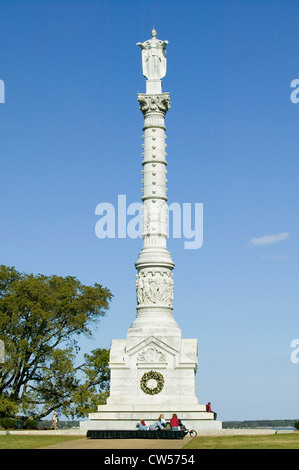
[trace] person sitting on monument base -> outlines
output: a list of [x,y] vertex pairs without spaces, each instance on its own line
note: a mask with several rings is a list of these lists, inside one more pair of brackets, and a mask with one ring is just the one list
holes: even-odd
[[161,419],[161,423],[164,428],[166,427],[166,421],[164,417],[164,414],[160,414],[159,419]]
[[157,421],[156,421],[152,424],[150,425],[149,430],[164,430],[164,428],[162,424],[161,423],[161,418],[159,417]]
[[145,422],[142,418],[138,424],[137,422],[136,428],[137,426],[138,430],[143,431],[149,430],[149,427],[146,422]]
[[172,419],[171,417],[170,421],[172,428],[172,430],[179,430],[179,427],[180,423],[178,417],[177,419],[177,414],[173,414]]
[[206,412],[210,412],[214,414],[214,420],[218,419],[217,418],[217,413],[213,411],[212,412],[211,406],[211,402],[207,402],[209,403],[206,405]]

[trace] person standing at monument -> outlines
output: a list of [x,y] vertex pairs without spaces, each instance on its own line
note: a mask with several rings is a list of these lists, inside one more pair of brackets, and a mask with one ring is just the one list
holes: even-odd
[[57,420],[58,422],[57,413],[55,412],[53,413],[52,422],[52,428],[55,430],[57,430]]

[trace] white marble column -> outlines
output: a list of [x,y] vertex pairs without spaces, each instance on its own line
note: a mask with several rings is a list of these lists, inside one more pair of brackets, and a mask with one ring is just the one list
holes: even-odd
[[144,117],[143,136],[142,186],[143,216],[143,247],[135,264],[137,270],[136,281],[137,316],[128,333],[128,337],[144,330],[144,334],[157,333],[163,328],[163,335],[168,331],[169,335],[182,335],[173,317],[172,306],[174,287],[172,271],[175,265],[167,248],[167,173],[165,122],[165,116],[170,107],[169,93],[162,93],[162,85],[161,80],[147,78],[146,93],[137,96]]
[[166,73],[166,49],[167,41],[158,40],[154,29],[150,40],[138,44],[142,50],[142,64],[143,74],[146,78],[146,93],[137,96],[144,117],[142,163],[143,245],[135,264],[137,272],[136,279],[137,314],[127,333],[126,339],[113,339],[111,347],[109,365],[111,373],[110,394],[106,404],[98,406],[98,411],[89,415],[90,421],[81,423],[81,428],[96,429],[136,429],[136,422],[142,418],[150,422],[155,421],[161,412],[168,421],[173,413],[177,413],[187,427],[195,429],[220,429],[222,424],[213,420],[213,414],[205,412],[205,406],[199,404],[196,394],[195,374],[197,369],[197,339],[183,339],[180,329],[173,317],[173,298],[174,288],[172,271],[175,265],[167,248],[167,188],[165,116],[170,107],[169,93],[162,93],[162,79]]

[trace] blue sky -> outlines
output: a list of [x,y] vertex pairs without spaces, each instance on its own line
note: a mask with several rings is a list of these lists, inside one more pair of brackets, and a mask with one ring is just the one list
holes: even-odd
[[[197,377],[197,393],[200,403],[211,401],[221,420],[299,418],[299,365],[291,362],[291,340],[299,338],[298,241],[299,178],[298,147],[299,104],[291,103],[291,81],[299,78],[298,53],[298,1],[174,0],[157,1],[29,0],[2,0],[0,7],[0,78],[5,84],[5,103],[0,105],[1,210],[0,262],[26,272],[75,276],[85,284],[100,283],[110,288],[114,296],[109,312],[95,332],[92,341],[82,341],[82,353],[98,347],[110,347],[112,339],[124,338],[135,316],[135,262],[142,245],[141,239],[99,239],[95,236],[96,206],[102,202],[116,203],[119,194],[126,194],[128,204],[141,199],[142,117],[135,94],[145,91],[145,80],[141,72],[141,53],[135,42],[147,40],[154,25],[160,39],[167,39],[168,68],[162,91],[169,91],[172,105],[166,117],[169,202],[204,203],[204,244],[199,250],[184,250],[184,240],[169,238],[168,245],[175,263],[174,277],[175,283],[174,315],[185,338],[198,338],[199,366]],[[270,236],[267,243],[255,245],[250,240]]]

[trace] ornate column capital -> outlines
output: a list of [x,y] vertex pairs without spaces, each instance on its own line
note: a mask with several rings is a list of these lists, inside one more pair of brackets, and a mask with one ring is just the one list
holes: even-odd
[[165,116],[167,112],[171,106],[169,92],[165,93],[159,94],[138,94],[137,99],[140,104],[140,109],[144,116],[151,113],[159,113]]

